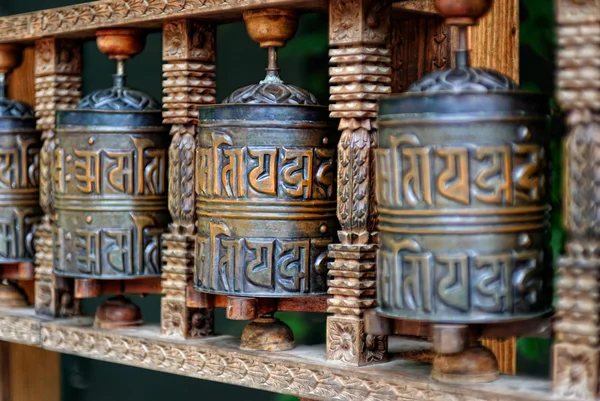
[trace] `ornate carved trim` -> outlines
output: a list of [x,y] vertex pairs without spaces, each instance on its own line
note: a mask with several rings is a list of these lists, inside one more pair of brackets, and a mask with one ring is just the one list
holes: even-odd
[[41,324],[40,320],[35,318],[31,312],[32,317],[4,315],[0,316],[0,341],[5,341],[38,346],[41,344]]
[[505,401],[550,401],[549,382],[520,378],[504,377],[497,382],[483,386],[452,386],[432,382],[427,368],[417,362],[400,360],[378,367],[349,370],[342,365],[325,362],[323,346],[299,347],[295,350],[279,353],[264,353],[239,350],[239,342],[227,336],[214,337],[206,340],[178,340],[161,338],[156,328],[148,327],[124,331],[105,331],[59,322],[42,323],[41,335],[43,347],[49,350],[68,353],[90,358],[187,376],[320,400],[358,401],[365,400],[392,401],[434,400],[445,401],[482,401],[486,400]]
[[[192,0],[105,0],[85,3],[66,7],[43,10],[31,13],[0,18],[0,42],[29,41],[48,36],[72,35],[81,37],[86,35],[93,36],[96,29],[143,23],[145,27],[152,26],[159,27],[161,22],[173,19],[199,17],[206,15],[214,16],[217,11],[223,14],[240,14],[248,8],[287,7],[315,10],[323,10],[327,8],[325,0],[310,1],[304,0]],[[432,12],[432,0],[410,0],[399,2],[396,8]]]

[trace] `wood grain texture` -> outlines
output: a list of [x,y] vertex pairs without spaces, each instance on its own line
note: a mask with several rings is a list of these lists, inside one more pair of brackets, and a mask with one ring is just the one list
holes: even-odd
[[9,75],[8,86],[8,97],[17,100],[22,101],[32,106],[35,104],[34,66],[35,60],[35,47],[27,47],[23,53],[23,60],[20,66]]
[[61,384],[60,354],[35,347],[19,344],[10,344],[9,352],[10,370],[10,396],[9,401],[61,401],[61,396],[60,382]]
[[516,375],[517,371],[517,361],[516,344],[517,340],[515,336],[505,340],[499,339],[482,339],[482,345],[490,349],[494,354],[498,362],[499,371],[504,374]]
[[508,76],[519,83],[519,0],[503,0],[493,2],[493,9],[479,21],[479,25],[471,28],[469,32],[470,45],[472,50],[471,57],[471,62],[474,67],[480,67],[494,69]]
[[10,349],[13,344],[4,341],[0,341],[0,401],[10,401]]

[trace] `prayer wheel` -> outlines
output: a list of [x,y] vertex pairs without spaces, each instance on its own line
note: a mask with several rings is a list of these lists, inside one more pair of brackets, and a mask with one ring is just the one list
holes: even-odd
[[[94,280],[127,280],[161,276],[161,247],[160,236],[170,220],[167,204],[167,151],[169,144],[168,129],[162,125],[161,106],[147,94],[125,87],[123,60],[143,49],[143,38],[137,30],[111,30],[98,32],[99,49],[118,61],[113,88],[97,90],[84,97],[73,110],[57,111],[56,140],[53,163],[54,173],[53,188],[57,215],[54,242],[54,271],[58,276]],[[121,302],[125,308],[138,309],[122,297],[110,301],[109,308],[117,308]],[[125,325],[140,324],[140,317]],[[100,320],[111,318],[102,313]]]
[[[4,276],[11,267],[19,278],[33,279],[33,235],[34,225],[40,220],[42,213],[39,203],[39,151],[41,144],[41,135],[36,129],[35,113],[30,106],[22,102],[8,98],[6,92],[6,81],[9,73],[20,65],[22,60],[22,46],[11,44],[0,44],[0,273]],[[0,287],[0,306],[7,307],[26,306],[25,300],[19,291],[6,280]]]
[[[510,79],[495,72],[469,67],[466,46],[466,26],[472,24],[488,9],[491,2],[472,1],[473,7],[456,8],[458,2],[438,0],[436,5],[449,24],[458,25],[461,32],[461,46],[456,55],[456,68],[432,73],[412,85],[407,93],[381,98],[378,117],[380,129],[379,144],[376,154],[376,177],[380,241],[377,259],[378,313],[391,318],[432,322],[434,326],[434,343],[439,354],[434,364],[433,377],[443,381],[459,381],[470,375],[467,381],[490,381],[498,375],[494,363],[465,366],[455,358],[464,350],[477,361],[493,357],[476,344],[469,344],[469,325],[506,323],[518,325],[518,321],[535,318],[550,312],[552,300],[552,267],[549,243],[549,99],[544,95],[522,91]],[[453,337],[463,337],[460,347],[451,347]]]
[[[339,136],[329,120],[327,106],[319,106],[314,95],[300,88],[283,83],[278,74],[275,49],[282,46],[296,32],[297,16],[291,11],[268,9],[246,12],[244,16],[250,36],[269,50],[269,65],[266,78],[261,83],[236,90],[220,104],[200,107],[197,158],[197,227],[194,283],[197,291],[239,297],[274,298],[310,297],[327,293],[327,248],[337,232],[335,180],[336,172],[335,151]],[[269,316],[260,321],[276,324],[279,328],[282,323]],[[285,347],[294,346],[291,338]]]

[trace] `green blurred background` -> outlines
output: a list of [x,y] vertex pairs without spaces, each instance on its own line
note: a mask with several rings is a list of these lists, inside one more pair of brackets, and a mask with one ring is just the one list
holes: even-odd
[[[297,398],[277,394],[155,372],[65,355],[62,359],[63,380],[62,387],[64,401],[158,401],[198,396],[207,399],[218,397],[224,400],[242,398],[246,400],[285,401]],[[328,96],[327,15],[309,14],[302,17],[298,34],[278,55],[283,79],[313,92],[325,104]],[[521,84],[524,88],[537,90],[552,94],[554,90],[554,67],[553,52],[555,44],[552,0],[521,0],[521,18]],[[239,86],[254,83],[263,78],[267,53],[248,38],[243,23],[218,26],[217,97],[218,102]],[[148,36],[146,50],[127,64],[128,86],[145,90],[157,99],[161,99],[161,33],[153,33]],[[84,63],[86,67],[83,82],[83,93],[110,85],[115,64],[99,53],[94,42],[90,41],[84,45]],[[522,373],[545,377],[549,375],[549,342],[544,340],[520,339],[518,345],[518,370]],[[283,314],[279,316],[293,328],[298,343],[324,343],[325,316],[320,314]],[[82,2],[70,0],[0,0],[0,16],[74,4]],[[553,233],[552,244],[556,255],[560,252],[563,238],[559,216],[560,190],[559,186],[560,148],[555,146],[554,160]],[[147,323],[159,323],[159,296],[134,299],[142,307]],[[239,335],[245,323],[225,320],[223,310],[217,310],[216,327],[219,333]],[[91,315],[101,300],[84,301],[84,312]],[[554,124],[557,134],[563,129],[559,124]]]

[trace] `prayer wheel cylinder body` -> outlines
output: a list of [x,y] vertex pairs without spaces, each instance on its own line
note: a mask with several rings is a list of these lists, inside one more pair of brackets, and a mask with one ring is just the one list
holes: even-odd
[[380,245],[377,258],[378,312],[388,317],[447,323],[491,323],[530,318],[547,313],[551,307],[552,254],[549,245],[549,158],[548,101],[544,96],[517,91],[464,91],[460,92],[440,91],[410,93],[381,99],[379,113],[380,135],[376,158],[376,182],[379,217]]
[[86,109],[61,111],[57,112],[56,143],[53,162],[54,175],[53,186],[57,217],[54,241],[54,272],[61,276],[94,279],[126,279],[161,276],[161,247],[160,236],[170,220],[167,204],[167,151],[170,139],[167,128],[162,125],[160,110],[101,110]]
[[39,152],[41,144],[41,135],[37,130],[33,111],[28,105],[0,96],[0,263],[33,262],[33,232],[34,224],[40,220],[42,213],[39,203]]
[[289,297],[325,294],[327,289],[327,246],[334,241],[338,226],[336,215],[336,148],[339,136],[329,121],[327,107],[308,105],[267,104],[224,104],[200,107],[198,146],[196,154],[196,172],[197,230],[194,280],[196,289],[203,292],[252,297]]

